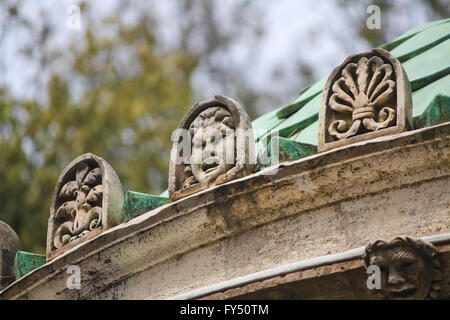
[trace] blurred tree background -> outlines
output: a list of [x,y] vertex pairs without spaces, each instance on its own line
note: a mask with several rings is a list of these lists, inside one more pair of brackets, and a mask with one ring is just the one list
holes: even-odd
[[[243,104],[252,119],[264,113],[291,102],[302,88],[327,75],[346,55],[370,48],[391,40],[419,22],[409,20],[414,12],[424,22],[449,16],[449,8],[445,0],[392,2],[388,1],[325,1],[317,8],[302,0],[297,12],[285,19],[282,12],[292,11],[293,1],[280,1],[276,5],[261,1],[234,0],[224,4],[219,1],[190,0],[145,2],[118,0],[106,3],[99,1],[72,1],[81,8],[81,30],[69,30],[66,25],[68,2],[50,1],[51,5],[40,5],[33,1],[4,0],[0,5],[0,218],[14,228],[21,239],[25,251],[45,253],[47,222],[53,190],[60,172],[74,158],[88,151],[102,157],[119,173],[124,189],[159,194],[166,188],[171,134],[194,101],[208,99],[215,93],[231,96]],[[368,30],[365,26],[369,4],[378,4],[382,10],[382,30]],[[325,42],[328,49],[328,59],[320,54]],[[346,20],[346,36],[337,25]],[[316,18],[308,25],[304,24],[314,12]]]

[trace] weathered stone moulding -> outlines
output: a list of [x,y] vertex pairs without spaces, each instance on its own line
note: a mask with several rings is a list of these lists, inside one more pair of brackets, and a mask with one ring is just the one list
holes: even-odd
[[104,159],[89,153],[80,156],[71,162],[63,171],[57,181],[50,210],[50,215],[48,225],[46,257],[48,261],[82,242],[89,240],[103,231],[121,223],[121,208],[123,201],[123,194],[121,182],[112,168]]
[[438,251],[432,244],[421,240],[404,236],[400,236],[388,242],[381,240],[375,241],[366,246],[363,257],[366,267],[372,265],[379,266],[381,273],[381,287],[379,292],[384,299],[401,300],[412,300],[435,299],[439,298],[439,292],[441,285],[441,266],[437,255]]
[[[256,166],[256,160],[253,130],[247,113],[236,101],[224,96],[216,95],[214,99],[194,104],[179,124],[176,136],[172,137],[173,143],[170,160],[168,188],[169,196],[172,201],[182,198],[210,187],[230,181],[254,173]],[[210,156],[202,157],[201,161],[196,160],[197,155],[204,155],[206,150]],[[190,147],[190,152],[186,152],[186,146]],[[229,158],[230,154],[232,156],[230,164]]]
[[412,100],[410,84],[406,74],[400,62],[386,50],[377,47],[371,51],[350,56],[331,73],[323,90],[319,115],[318,151],[322,152],[353,143],[402,132],[412,129]]

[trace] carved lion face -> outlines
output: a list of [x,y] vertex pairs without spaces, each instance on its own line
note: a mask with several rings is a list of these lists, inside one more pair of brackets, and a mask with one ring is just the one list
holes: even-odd
[[225,173],[234,166],[235,155],[234,136],[233,132],[234,126],[231,114],[226,109],[219,107],[213,107],[207,109],[198,115],[191,125],[192,141],[192,154],[190,159],[192,172],[198,182],[216,178],[220,175]]

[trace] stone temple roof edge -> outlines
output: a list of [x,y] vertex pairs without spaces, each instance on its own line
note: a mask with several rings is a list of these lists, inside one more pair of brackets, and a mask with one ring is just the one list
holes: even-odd
[[[444,82],[439,81],[450,74],[450,61],[447,56],[450,51],[450,18],[428,23],[410,30],[393,41],[379,47],[387,50],[401,61],[410,81],[413,93],[413,116],[417,119],[424,113],[427,107],[437,95],[450,97],[450,87]],[[317,121],[321,92],[329,75],[301,90],[296,100],[288,105],[269,112],[253,120],[252,124],[259,134],[256,140],[260,140],[274,130],[278,130],[281,136],[287,137],[297,130],[291,139],[299,142],[317,145]],[[431,96],[426,99],[422,98],[427,94]],[[413,128],[421,128],[420,123]],[[424,64],[424,59],[430,63]]]

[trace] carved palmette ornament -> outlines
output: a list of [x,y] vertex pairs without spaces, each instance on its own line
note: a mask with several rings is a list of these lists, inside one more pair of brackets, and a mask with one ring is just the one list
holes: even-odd
[[322,152],[338,147],[384,135],[389,135],[412,129],[412,102],[410,85],[406,74],[399,61],[388,52],[382,49],[378,48],[369,52],[353,55],[347,58],[345,62],[334,70],[330,75],[323,91],[319,115],[319,136],[318,151]]
[[123,201],[123,193],[120,181],[112,167],[103,159],[92,154],[88,153],[77,158],[63,170],[58,180],[51,205],[47,239],[47,260],[50,260],[65,251],[120,223],[121,209]]
[[169,196],[172,201],[179,199],[200,191],[244,176],[254,172],[256,165],[255,146],[252,125],[246,112],[237,102],[227,97],[217,95],[213,99],[194,104],[179,124],[178,128],[172,137],[173,143],[170,160],[168,188]]
[[380,272],[380,286],[377,291],[384,299],[395,300],[411,300],[438,299],[440,295],[442,276],[441,265],[438,256],[438,250],[433,244],[417,239],[412,238],[405,236],[399,236],[390,241],[378,240],[367,245],[363,257],[366,267],[373,266],[377,267]]

